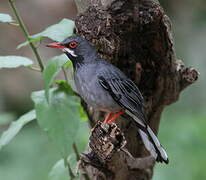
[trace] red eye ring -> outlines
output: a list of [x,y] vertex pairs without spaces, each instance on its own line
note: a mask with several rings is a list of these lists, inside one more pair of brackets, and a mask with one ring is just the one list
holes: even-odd
[[69,48],[72,48],[73,49],[77,47],[78,43],[75,41],[73,41],[69,43]]

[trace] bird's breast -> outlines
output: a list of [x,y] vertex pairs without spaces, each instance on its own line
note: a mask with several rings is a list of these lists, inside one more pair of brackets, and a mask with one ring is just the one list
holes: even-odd
[[94,72],[91,72],[91,70],[88,70],[86,74],[84,70],[80,71],[82,70],[75,72],[75,74],[74,75],[76,88],[79,94],[84,100],[86,103],[95,108],[100,109],[106,109],[109,111],[118,111],[121,109],[120,107],[114,100],[109,93],[109,92],[104,89],[100,84],[98,79],[98,75]]

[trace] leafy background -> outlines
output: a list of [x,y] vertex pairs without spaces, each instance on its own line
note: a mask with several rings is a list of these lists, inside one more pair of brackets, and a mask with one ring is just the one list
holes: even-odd
[[[206,74],[205,68],[206,64],[205,58],[206,56],[206,5],[204,0],[184,0],[180,1],[176,0],[171,1],[167,0],[160,0],[161,3],[172,20],[177,56],[184,61],[187,66],[192,66],[199,70],[200,74],[200,80],[182,93],[178,102],[169,106],[163,114],[159,134],[161,140],[170,155],[170,164],[167,166],[161,164],[157,164],[154,172],[154,180],[177,179],[185,180],[206,179],[205,164],[206,166],[206,158],[205,154],[206,148],[206,113],[205,109],[206,105],[206,99],[205,92],[206,84],[204,78]],[[37,125],[36,121],[33,121],[24,127],[11,143],[1,149],[0,154],[0,179],[11,180],[21,179],[22,180],[33,180],[58,179],[57,176],[48,175],[55,163],[61,159],[60,155],[45,133]],[[0,69],[0,133],[7,129],[10,122],[16,119],[34,107],[30,97],[31,91],[37,91],[43,88],[43,81],[40,74],[22,67],[17,69]],[[54,0],[38,0],[34,1],[30,0],[15,1],[31,34],[37,34],[41,32],[51,25],[59,23],[62,19],[67,18],[73,19],[76,14],[76,10],[74,6],[74,2],[69,0],[59,0],[58,2]],[[31,59],[35,59],[29,47],[22,47],[18,50],[15,48],[25,40],[18,28],[4,24],[0,24],[0,56],[14,55],[25,56]],[[77,135],[78,148],[80,152],[84,149],[88,141],[89,131],[87,122],[81,122]],[[38,49],[40,53],[45,59],[44,63],[54,55],[60,55],[58,50],[44,48],[49,41],[46,38],[40,45]],[[1,1],[0,13],[12,14],[6,1]],[[62,168],[60,168],[62,172],[56,172],[62,175],[60,179],[65,179],[67,172]],[[63,74],[59,73],[58,78],[63,79]],[[73,155],[72,153],[69,161],[72,162]],[[57,165],[61,166],[61,161]]]

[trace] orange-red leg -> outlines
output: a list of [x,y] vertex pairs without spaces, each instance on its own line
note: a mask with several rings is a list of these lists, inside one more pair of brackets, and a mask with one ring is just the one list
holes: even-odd
[[109,124],[113,122],[115,120],[120,116],[125,113],[123,112],[125,111],[119,111],[119,112],[113,115],[114,116],[110,118],[107,122]]
[[103,122],[104,123],[108,123],[108,122],[112,117],[113,113],[111,112],[107,114]]

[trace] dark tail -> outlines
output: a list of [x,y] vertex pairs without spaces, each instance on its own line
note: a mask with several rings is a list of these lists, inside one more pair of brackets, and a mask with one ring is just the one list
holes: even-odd
[[166,152],[162,146],[161,145],[158,139],[151,129],[148,125],[144,124],[144,122],[140,121],[137,117],[128,111],[125,112],[132,117],[138,124],[140,128],[139,129],[139,133],[146,148],[156,160],[158,162],[163,162],[167,164],[169,163],[169,160]]
[[148,126],[144,129],[146,130],[139,129],[139,133],[146,148],[156,160],[158,162],[165,162],[167,165],[169,162],[169,160],[166,152],[162,146],[161,145],[159,141],[149,126]]

